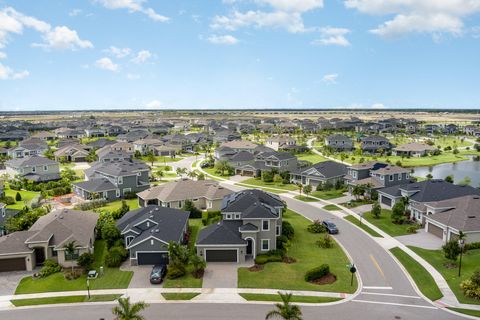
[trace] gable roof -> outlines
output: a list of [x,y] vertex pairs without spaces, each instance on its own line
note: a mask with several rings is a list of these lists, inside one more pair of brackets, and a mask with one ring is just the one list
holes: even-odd
[[325,162],[320,162],[306,168],[301,169],[296,172],[296,174],[311,175],[320,175],[326,178],[330,178],[335,177],[346,175],[347,171],[347,166],[343,164],[333,161],[323,161]]
[[223,212],[242,212],[242,218],[278,218],[278,215],[274,209],[276,207],[284,207],[284,204],[279,196],[261,190],[253,189],[245,190],[230,194],[223,199],[221,210]]
[[8,160],[5,165],[15,168],[24,167],[29,167],[47,165],[54,165],[59,163],[45,157],[34,155],[23,158]]
[[445,208],[450,207],[451,209],[431,215],[427,216],[427,218],[453,228],[460,231],[480,231],[480,196],[474,195],[466,196],[432,203],[428,203],[425,205],[437,208]]
[[208,226],[200,231],[197,240],[196,245],[246,245],[247,241],[241,238],[241,233],[240,235],[239,229],[242,225],[242,221],[227,220],[223,220],[219,222]]

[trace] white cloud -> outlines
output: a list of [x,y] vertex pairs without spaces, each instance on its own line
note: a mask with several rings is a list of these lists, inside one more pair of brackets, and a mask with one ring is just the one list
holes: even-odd
[[145,105],[146,108],[151,109],[158,109],[162,107],[162,103],[158,100],[153,100],[151,101]]
[[0,10],[0,48],[5,47],[10,38],[10,34],[22,34],[24,28],[31,28],[41,33],[44,43],[32,45],[45,48],[62,49],[69,49],[73,50],[77,48],[92,48],[93,46],[90,41],[80,39],[76,31],[72,30],[65,26],[58,26],[53,28],[50,24],[30,16],[27,16],[10,7]]
[[96,0],[101,3],[105,8],[114,10],[117,9],[126,9],[130,12],[141,12],[147,15],[151,19],[155,21],[161,22],[165,22],[169,20],[169,18],[165,16],[161,15],[157,13],[151,8],[146,8],[142,5],[147,0]]
[[7,58],[7,54],[3,52],[0,52],[0,59],[6,59]]
[[7,80],[11,79],[16,80],[23,79],[29,76],[29,72],[26,70],[20,72],[16,72],[9,67],[4,65],[0,63],[0,80]]
[[374,109],[385,109],[387,108],[384,104],[380,103],[376,103],[372,105],[371,108]]
[[123,58],[131,54],[131,49],[129,48],[118,48],[114,46],[111,46],[107,49],[106,49],[102,51],[108,54],[117,58]]
[[[271,11],[257,10],[251,10],[244,12],[235,10],[228,15],[216,16],[212,19],[211,28],[216,29],[228,30],[233,31],[243,27],[248,27],[265,28],[269,27],[274,28],[282,28],[292,33],[304,32],[314,30],[311,28],[305,28],[303,21],[302,14],[309,11],[321,8],[323,7],[323,0],[299,0],[295,1],[289,0],[255,0],[254,2],[261,6],[268,6],[272,9]],[[235,3],[235,1],[225,1],[230,5]]]
[[212,35],[206,39],[213,44],[218,44],[233,45],[238,43],[238,39],[231,35],[222,35],[218,36],[216,35]]
[[132,59],[131,60],[132,62],[138,64],[145,63],[152,55],[150,51],[146,50],[142,50],[137,53],[137,55]]
[[327,84],[337,84],[337,80],[339,76],[337,73],[333,73],[335,74],[327,74],[323,76],[322,81],[323,82]]
[[80,9],[74,9],[72,10],[67,14],[72,17],[77,16],[82,13],[82,10]]
[[127,79],[130,80],[136,80],[140,79],[140,75],[136,74],[128,73],[127,75]]
[[116,72],[120,69],[119,68],[118,64],[116,64],[109,58],[106,57],[96,60],[95,65],[97,68],[114,72]]
[[428,33],[432,34],[441,33],[448,33],[456,36],[461,35],[464,31],[464,19],[468,16],[480,12],[480,0],[345,0],[345,6],[370,15],[393,15],[392,19],[386,21],[370,31],[375,34],[385,37],[392,37],[399,36],[410,33]]
[[312,41],[312,44],[317,45],[325,45],[329,46],[330,45],[343,46],[345,47],[350,46],[350,43],[346,37],[346,35],[351,32],[349,29],[343,28],[326,27],[320,29],[321,38],[316,40]]

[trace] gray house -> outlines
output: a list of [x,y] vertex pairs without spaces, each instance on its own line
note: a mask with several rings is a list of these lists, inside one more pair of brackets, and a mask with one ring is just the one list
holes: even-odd
[[156,206],[149,206],[128,212],[121,218],[117,222],[117,226],[124,238],[126,248],[129,252],[130,261],[131,265],[143,265],[168,264],[168,245],[171,241],[178,243],[185,243],[187,239],[188,223],[189,213],[181,210],[171,208]]
[[133,161],[124,161],[102,162],[95,162],[90,169],[85,170],[85,175],[86,181],[74,183],[73,186],[74,193],[84,199],[92,199],[96,197],[108,200],[115,200],[123,197],[129,193],[136,193],[148,189],[150,185],[149,181],[150,167],[143,162]]
[[378,189],[408,183],[411,181],[409,170],[401,167],[374,161],[353,165],[349,167],[345,179],[346,184],[349,186],[351,192],[354,186],[359,185],[369,186],[370,189]]
[[197,254],[208,262],[233,262],[242,263],[249,258],[254,258],[258,255],[276,249],[276,238],[281,235],[282,216],[285,206],[279,196],[264,191],[252,189],[237,192],[224,197],[222,205],[222,220],[201,230],[198,236],[196,244]]
[[341,134],[336,134],[332,135],[329,135],[329,136],[325,138],[325,145],[331,148],[336,151],[350,151],[354,149],[354,145],[352,139],[349,137],[345,135]]
[[18,176],[30,180],[37,182],[46,182],[50,181],[59,180],[60,178],[59,164],[56,162],[45,157],[37,156],[29,156],[24,158],[13,159],[6,162],[6,169],[7,173],[12,177]]
[[347,174],[347,166],[343,164],[333,161],[327,161],[323,162],[320,162],[309,167],[297,170],[290,173],[291,179],[291,183],[295,184],[299,183],[305,186],[310,184],[314,189],[319,185],[323,185],[327,183],[334,185],[337,181],[341,181],[343,183],[345,175]]
[[388,139],[382,136],[373,135],[373,136],[366,137],[361,140],[361,150],[364,152],[371,153],[375,153],[380,151],[381,150],[386,151],[391,150],[392,146]]
[[277,170],[280,172],[289,172],[298,169],[298,162],[297,157],[287,152],[262,152],[256,155],[253,162],[248,162],[235,167],[235,173],[239,175],[256,177],[260,176],[262,171],[269,171],[273,169]]

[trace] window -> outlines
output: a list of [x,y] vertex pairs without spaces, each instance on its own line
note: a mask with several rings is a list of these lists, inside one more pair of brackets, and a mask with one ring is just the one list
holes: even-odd
[[279,236],[280,236],[281,232],[281,230],[280,225],[276,225],[276,235]]
[[32,167],[32,172],[36,172],[36,167]]
[[128,236],[126,239],[126,244],[128,247],[134,238],[134,236]]
[[269,231],[269,225],[270,223],[269,222],[271,221],[267,220],[262,220],[262,231]]
[[240,219],[240,214],[235,214],[235,219]]
[[124,193],[128,193],[131,192],[131,188],[124,188],[123,191],[124,196],[126,194]]
[[44,171],[48,171],[48,166],[45,166],[43,167]]
[[402,180],[402,174],[398,174],[398,179],[399,181]]
[[53,248],[51,248],[52,250],[51,251],[52,257],[57,257],[58,255],[58,251]]
[[64,251],[65,255],[65,261],[68,261],[77,260],[79,256],[79,250],[74,250],[73,254],[66,251]]
[[268,239],[262,239],[261,242],[261,250],[264,251],[268,251],[270,250],[269,246],[270,240]]
[[212,202],[213,201],[207,201],[207,208],[211,209],[213,207]]
[[384,180],[385,176],[381,175],[380,178],[382,180]]
[[408,179],[409,178],[409,174],[407,173],[406,175],[406,179]]
[[123,176],[122,178],[121,176],[117,178],[118,185],[119,184],[123,184]]
[[232,218],[231,214],[227,214],[226,217],[227,220],[230,220]]
[[120,191],[118,188],[116,191],[116,196],[117,198],[120,197]]
[[353,178],[357,178],[357,172],[356,171],[352,171],[352,174]]
[[150,222],[148,220],[146,224],[148,228],[149,226],[150,228]]
[[154,240],[152,239],[151,238],[150,243],[153,247],[154,243]]
[[389,175],[389,181],[393,181],[394,179],[394,175]]

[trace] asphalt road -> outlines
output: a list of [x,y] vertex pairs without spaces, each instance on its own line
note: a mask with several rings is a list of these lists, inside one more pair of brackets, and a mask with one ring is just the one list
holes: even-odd
[[[321,307],[302,307],[303,317],[306,320],[332,319],[337,320],[423,320],[429,319],[442,320],[454,320],[462,318],[438,309],[424,309],[401,306],[381,305],[353,302],[349,302],[337,305]],[[169,304],[153,304],[142,313],[147,320],[191,320],[219,320],[223,319],[236,320],[247,320],[264,319],[266,313],[272,309],[273,305],[231,304],[213,304],[185,303],[179,304],[171,303]],[[0,319],[5,320],[86,320],[113,319],[111,312],[112,305],[90,305],[62,307],[49,307],[0,312]]]

